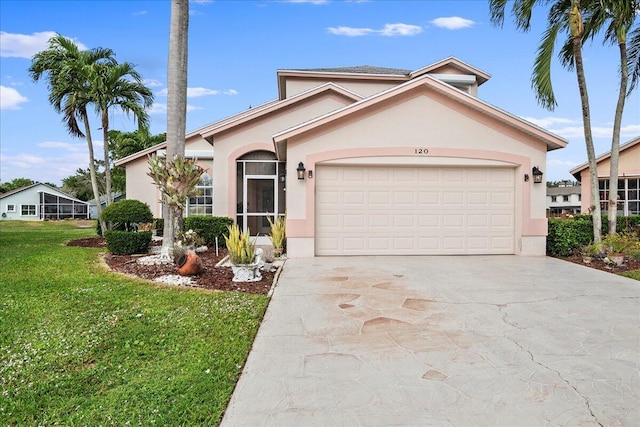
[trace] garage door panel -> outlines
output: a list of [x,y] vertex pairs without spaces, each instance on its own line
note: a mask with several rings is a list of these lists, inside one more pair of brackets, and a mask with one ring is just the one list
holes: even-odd
[[469,254],[514,253],[514,169],[488,168],[440,167],[320,166],[316,168],[316,251],[317,255],[404,254]]

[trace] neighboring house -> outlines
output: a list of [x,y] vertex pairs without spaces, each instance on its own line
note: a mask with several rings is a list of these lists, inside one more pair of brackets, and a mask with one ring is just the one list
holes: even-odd
[[581,212],[581,186],[567,185],[569,186],[549,187],[547,189],[547,208],[548,216],[553,217],[558,217],[577,214]]
[[[261,244],[269,230],[266,213],[287,214],[287,256],[350,255],[491,254],[545,255],[547,227],[544,183],[533,183],[532,169],[545,164],[547,151],[566,147],[566,140],[477,98],[478,87],[491,78],[488,74],[452,57],[414,71],[365,66],[357,67],[277,71],[278,99],[193,131],[186,135],[186,156],[197,157],[208,173],[200,186],[204,196],[191,199],[187,211],[232,217],[244,230],[248,228]],[[115,162],[126,167],[127,196],[148,203],[156,217],[161,213],[160,195],[148,175],[148,155],[164,155],[166,142]]]
[[42,183],[36,183],[0,195],[0,214],[2,219],[24,220],[28,220],[88,218],[88,203],[75,198],[61,191]]
[[[619,178],[618,187],[618,214],[626,216],[640,214],[640,136],[620,145],[619,167],[618,174]],[[605,214],[608,209],[610,166],[610,151],[596,158],[598,172],[600,201],[602,210]],[[582,195],[581,212],[586,213],[590,212],[591,198],[589,168],[588,163],[585,163],[569,171],[578,181],[582,182]]]
[[[97,210],[95,199],[88,200],[89,208],[89,217],[92,219],[98,219],[98,215]],[[121,192],[116,192],[112,194],[113,203],[114,202],[126,199],[125,193]],[[106,196],[104,195],[100,197],[101,208],[104,209],[106,206]]]

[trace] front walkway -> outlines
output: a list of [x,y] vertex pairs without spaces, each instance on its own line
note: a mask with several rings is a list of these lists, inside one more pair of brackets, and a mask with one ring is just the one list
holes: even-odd
[[638,425],[640,418],[640,282],[554,259],[507,256],[451,257],[351,257],[288,259],[223,422],[222,426],[426,426],[498,426],[589,425],[623,426]]

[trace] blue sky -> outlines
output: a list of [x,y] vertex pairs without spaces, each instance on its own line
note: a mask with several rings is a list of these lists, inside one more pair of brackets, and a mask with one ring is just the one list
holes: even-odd
[[[508,17],[502,30],[489,23],[488,2],[483,0],[373,1],[306,0],[274,1],[191,1],[187,132],[277,97],[276,70],[281,69],[371,65],[415,70],[450,56],[454,56],[490,74],[492,78],[479,89],[479,98],[511,113],[525,118],[569,140],[569,147],[549,153],[544,171],[548,180],[572,179],[569,169],[586,161],[586,150],[582,135],[581,109],[575,74],[553,63],[553,82],[559,105],[553,113],[538,106],[530,84],[530,74],[537,45],[545,26],[546,10],[537,10],[531,33],[517,33]],[[166,131],[166,75],[171,2],[165,0],[60,1],[0,0],[0,181],[5,182],[21,177],[60,185],[62,179],[89,165],[86,141],[69,136],[47,100],[48,92],[46,82],[33,83],[27,73],[31,56],[47,46],[47,40],[56,32],[70,38],[86,48],[105,47],[114,50],[118,61],[134,63],[157,98],[151,112],[151,130],[154,134]],[[618,83],[618,48],[595,43],[585,46],[585,64],[591,100],[593,130],[597,154],[609,151]],[[640,134],[640,91],[635,91],[627,101],[621,140],[625,142]],[[136,129],[134,123],[121,113],[113,113],[111,119],[111,128],[128,131]],[[97,153],[103,152],[98,117],[92,120]]]

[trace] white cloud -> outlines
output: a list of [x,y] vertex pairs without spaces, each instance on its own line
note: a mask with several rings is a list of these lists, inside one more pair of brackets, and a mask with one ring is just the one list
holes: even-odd
[[564,168],[571,169],[579,164],[581,164],[571,160],[549,159],[546,161],[547,167],[560,167]]
[[[65,142],[51,141],[46,141],[37,144],[38,147],[43,148],[47,148],[59,150],[63,150],[69,152],[87,152],[87,143],[79,144],[69,143]],[[103,146],[101,141],[92,140],[94,146]]]
[[384,28],[380,30],[380,34],[384,36],[411,36],[419,34],[423,31],[422,27],[414,25],[399,23],[394,24],[386,24]]
[[[217,90],[200,87],[194,87],[190,88],[187,88],[187,98],[194,98],[206,96],[211,96],[222,95],[233,96],[238,95],[238,91],[234,89],[221,90]],[[167,88],[165,88],[156,93],[159,96],[166,96],[168,92]]]
[[20,104],[30,101],[26,97],[22,96],[16,89],[0,85],[0,110],[17,110],[21,108]]
[[136,12],[132,13],[133,16],[143,16],[148,14],[148,11],[144,10],[143,10]]
[[13,155],[0,154],[0,174],[5,182],[10,181],[15,178],[23,177],[32,179],[41,182],[61,183],[62,179],[74,174],[78,168],[87,168],[89,163],[88,156],[88,152],[85,145],[85,150],[69,152],[65,150],[59,154],[53,156],[37,155],[25,153],[21,153]]
[[[565,138],[577,138],[584,139],[584,128],[581,126],[566,126],[568,127],[556,128],[548,128],[549,131]],[[592,133],[594,138],[612,138],[613,130],[611,126],[592,126]],[[640,125],[628,125],[621,128],[621,139],[635,137],[640,133]]]
[[190,98],[206,96],[209,96],[218,95],[222,93],[218,90],[209,89],[201,87],[194,87],[192,88],[188,88],[187,91],[187,97]]
[[330,34],[352,37],[364,36],[369,35],[375,33],[375,30],[368,28],[357,28],[342,26],[338,27],[328,27],[327,30]]
[[533,117],[522,117],[523,119],[528,121],[538,126],[545,128],[558,124],[572,124],[576,123],[575,120],[566,118],[556,117],[535,118]]
[[453,17],[442,17],[434,19],[430,23],[440,28],[444,28],[450,30],[455,30],[467,28],[476,25],[474,21],[460,17],[455,16]]
[[[4,31],[0,31],[0,57],[14,57],[31,59],[37,53],[48,48],[48,42],[50,38],[56,36],[57,33],[52,31],[36,32],[30,35],[9,33]],[[88,48],[74,39],[80,50],[85,50]]]
[[150,115],[161,114],[166,114],[167,112],[167,105],[164,103],[156,103],[154,102],[151,107],[147,111]]
[[[166,103],[153,103],[152,107],[151,108],[147,110],[150,115],[166,115],[167,111],[167,107]],[[188,112],[196,110],[201,110],[202,108],[191,105],[187,105],[187,112]]]
[[343,26],[335,27],[328,27],[327,30],[330,34],[353,37],[372,35],[391,36],[413,36],[422,32],[423,28],[415,25],[400,23],[396,23],[392,24],[386,24],[382,29],[364,28],[359,28]]
[[158,80],[154,79],[144,79],[143,82],[146,86],[151,87],[159,87],[163,86],[163,83]]

